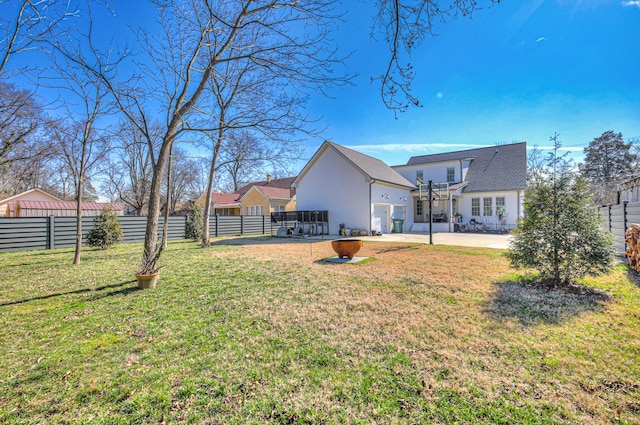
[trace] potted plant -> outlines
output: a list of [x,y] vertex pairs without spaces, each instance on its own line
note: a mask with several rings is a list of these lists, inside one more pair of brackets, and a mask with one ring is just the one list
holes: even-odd
[[462,223],[463,215],[461,213],[457,212],[454,215],[456,222],[461,223]]

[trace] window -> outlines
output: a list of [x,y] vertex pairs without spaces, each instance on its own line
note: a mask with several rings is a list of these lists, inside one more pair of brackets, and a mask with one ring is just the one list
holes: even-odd
[[501,223],[505,222],[506,218],[505,197],[496,197],[496,215],[501,222]]
[[472,204],[471,213],[472,216],[480,216],[480,198],[472,198],[471,201]]
[[423,212],[423,204],[422,200],[418,199],[416,201],[416,215],[418,216],[422,216]]
[[447,169],[447,180],[445,180],[449,183],[451,183],[455,182],[455,169],[454,167],[450,167],[448,168]]
[[483,216],[493,216],[493,208],[492,203],[493,199],[491,198],[483,198]]
[[265,215],[265,207],[263,206],[258,206],[260,207],[256,207],[256,215]]
[[273,207],[273,211],[276,212],[284,212],[285,208],[284,210],[285,207],[281,205],[276,205]]
[[423,184],[424,182],[423,172],[422,170],[418,170],[417,172],[416,170],[416,184]]
[[250,208],[251,207],[247,206],[246,207],[245,215],[250,215]]

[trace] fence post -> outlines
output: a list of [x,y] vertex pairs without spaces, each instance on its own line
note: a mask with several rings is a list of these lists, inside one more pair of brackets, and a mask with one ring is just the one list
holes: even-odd
[[48,249],[55,249],[55,216],[52,215],[47,217],[47,223],[49,236],[48,245]]
[[263,215],[262,232],[263,235],[267,234],[266,233],[266,215]]
[[219,214],[215,214],[215,237],[219,237]]
[[612,206],[610,203],[608,206],[608,222],[609,232],[612,232],[612,217],[611,210]]
[[244,215],[241,215],[240,218],[240,234],[243,235],[244,235]]
[[625,242],[624,245],[624,250],[626,253],[627,249],[626,237],[627,225],[627,206],[629,201],[625,200],[624,202],[623,200],[623,238]]

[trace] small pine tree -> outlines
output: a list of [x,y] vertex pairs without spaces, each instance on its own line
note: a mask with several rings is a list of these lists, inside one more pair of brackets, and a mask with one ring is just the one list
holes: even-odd
[[555,144],[555,150],[548,160],[547,170],[529,182],[524,201],[524,218],[519,221],[510,250],[507,254],[512,266],[518,268],[533,268],[538,270],[543,281],[555,284],[569,284],[573,279],[607,272],[611,266],[614,253],[610,234],[602,228],[602,222],[598,212],[592,203],[593,197],[585,181],[576,175],[570,164],[563,156],[558,157],[557,152],[560,146],[555,135],[552,140]]
[[99,247],[102,249],[106,249],[122,241],[123,235],[116,212],[108,208],[104,208],[101,212],[94,220],[94,227],[87,233],[87,240],[90,247]]
[[203,225],[204,217],[202,208],[198,205],[194,205],[191,210],[187,218],[185,229],[185,238],[190,239],[194,241],[198,241],[202,238],[203,230]]

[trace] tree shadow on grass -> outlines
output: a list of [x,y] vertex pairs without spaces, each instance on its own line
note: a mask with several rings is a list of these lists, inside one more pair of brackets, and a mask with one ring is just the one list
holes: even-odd
[[530,280],[523,279],[515,281],[496,282],[497,290],[487,304],[484,312],[499,319],[516,318],[523,326],[535,326],[541,324],[558,324],[584,313],[595,313],[603,310],[611,299],[610,295],[594,288],[578,284],[573,284],[569,286],[550,286]]
[[[95,288],[84,288],[72,291],[63,292],[50,294],[19,300],[2,303],[0,303],[0,307],[22,304],[34,301],[43,300],[65,296],[70,295],[95,292],[105,291],[109,289],[117,288],[137,281],[135,280],[131,280],[120,283],[100,286]],[[91,298],[91,300],[98,299],[119,294],[132,292],[139,289],[136,287],[134,288],[125,288],[119,291],[110,291]]]
[[630,282],[632,282],[636,287],[640,288],[640,272],[638,272],[629,267],[627,267],[627,276]]

